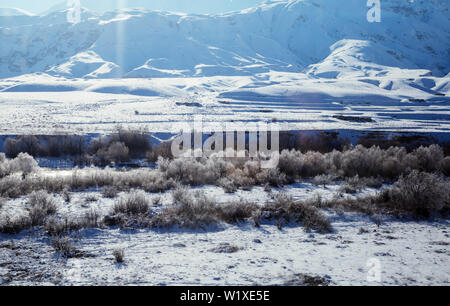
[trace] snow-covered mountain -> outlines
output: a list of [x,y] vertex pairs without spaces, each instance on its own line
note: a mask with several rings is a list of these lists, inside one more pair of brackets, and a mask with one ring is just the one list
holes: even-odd
[[0,8],[0,17],[15,16],[33,16],[33,14],[22,9],[18,8]]
[[448,2],[439,0],[382,0],[382,19],[380,23],[369,23],[366,18],[368,8],[365,0],[297,0],[293,1],[268,1],[256,7],[237,12],[215,15],[190,15],[140,9],[125,9],[99,15],[83,8],[80,24],[71,24],[66,21],[67,10],[57,11],[44,16],[23,18],[0,18],[0,77],[5,78],[35,72],[42,72],[69,78],[162,77],[172,77],[253,75],[270,71],[289,72],[303,72],[314,78],[373,77],[395,75],[408,76],[433,74],[442,77],[450,72],[450,24]]
[[[200,14],[210,14],[221,13],[240,10],[258,5],[264,0],[179,0],[154,0],[150,1],[146,0],[126,0],[122,1],[100,0],[93,1],[91,0],[81,0],[80,2],[81,6],[101,14],[118,9],[131,8],[142,8],[150,10],[155,10],[177,12]],[[44,12],[43,15],[53,12],[65,9],[67,8],[67,1],[60,1],[62,2],[52,7]]]

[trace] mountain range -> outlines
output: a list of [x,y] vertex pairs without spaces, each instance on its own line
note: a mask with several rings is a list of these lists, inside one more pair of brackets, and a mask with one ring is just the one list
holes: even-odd
[[450,24],[448,2],[438,0],[382,0],[381,22],[369,23],[367,17],[368,8],[365,0],[297,0],[293,1],[268,1],[254,7],[229,13],[202,15],[140,9],[124,9],[97,13],[85,8],[82,9],[80,22],[76,24],[67,22],[67,9],[53,11],[41,16],[24,15],[0,17],[0,78],[7,78],[30,73],[43,73],[66,78],[136,78],[225,76],[255,75],[272,71],[305,74],[312,78],[330,78],[425,75],[444,76],[450,72]]

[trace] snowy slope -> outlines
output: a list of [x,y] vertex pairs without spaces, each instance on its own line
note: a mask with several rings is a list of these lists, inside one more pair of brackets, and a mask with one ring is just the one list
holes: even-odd
[[449,73],[450,56],[448,46],[450,39],[450,25],[447,1],[414,1],[386,0],[382,2],[382,23],[369,23],[366,19],[366,1],[358,0],[337,1],[333,0],[268,1],[257,7],[238,12],[219,15],[190,15],[131,9],[111,12],[98,16],[84,9],[81,23],[73,25],[66,22],[66,11],[60,11],[28,21],[27,25],[7,26],[0,17],[0,38],[3,42],[0,51],[0,77],[5,78],[33,72],[44,72],[69,78],[87,77],[94,78],[127,77],[172,77],[253,75],[271,71],[308,73],[312,77],[323,77],[407,75],[409,71],[402,72],[398,69],[418,69],[419,74],[427,74],[428,70],[439,77]]
[[[151,10],[155,10],[190,13],[203,14],[208,14],[228,12],[242,9],[254,6],[264,1],[261,0],[238,0],[236,1],[228,0],[157,0],[147,1],[149,0],[130,0],[124,1],[98,0],[94,1],[90,0],[80,0],[81,6],[93,11],[100,13],[104,13],[108,11],[112,11],[116,9],[131,8],[143,8]],[[66,2],[62,1],[62,2],[52,7],[44,12],[43,15],[67,8]]]

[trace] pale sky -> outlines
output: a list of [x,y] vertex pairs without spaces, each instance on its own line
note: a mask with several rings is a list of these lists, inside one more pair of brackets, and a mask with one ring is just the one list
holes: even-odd
[[[145,7],[155,9],[183,11],[197,13],[205,13],[209,11],[218,11],[223,10],[227,11],[243,9],[264,1],[262,0],[169,0],[87,0],[81,0],[82,6],[88,6],[85,4],[89,1],[89,7],[93,9],[101,8],[114,9],[117,3],[125,3],[129,2],[134,4],[133,6]],[[0,0],[0,7],[13,7],[23,9],[32,13],[37,14],[41,13],[58,4],[64,4],[65,0],[41,0],[37,1],[29,0]]]

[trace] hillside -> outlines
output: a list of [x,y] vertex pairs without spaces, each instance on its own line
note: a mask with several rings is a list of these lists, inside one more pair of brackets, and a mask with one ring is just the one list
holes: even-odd
[[[80,0],[81,6],[93,11],[100,13],[104,13],[108,11],[112,11],[116,9],[133,8],[142,8],[150,10],[154,10],[178,12],[202,14],[211,14],[229,12],[243,9],[257,5],[264,1],[260,0],[240,0],[236,1],[224,0],[155,0],[150,1],[144,0],[129,0],[121,2],[106,0],[98,0],[94,1],[86,0]],[[62,2],[52,7],[44,12],[43,15],[60,10],[65,9],[68,4],[64,1],[60,1]]]
[[83,8],[81,23],[73,25],[66,22],[66,11],[57,11],[44,16],[18,20],[16,23],[0,19],[0,39],[4,42],[0,52],[0,77],[5,78],[28,73],[44,72],[69,78],[154,77],[172,77],[253,75],[270,71],[307,73],[313,77],[378,76],[397,74],[401,68],[408,74],[410,69],[419,69],[416,75],[431,73],[436,76],[445,76],[449,71],[450,58],[448,44],[450,37],[450,24],[447,5],[441,1],[383,1],[382,23],[369,23],[366,19],[367,8],[365,1],[356,0],[340,1],[328,0],[316,1],[298,1],[267,2],[259,6],[239,12],[216,15],[191,15],[134,9],[128,9],[98,15]]

